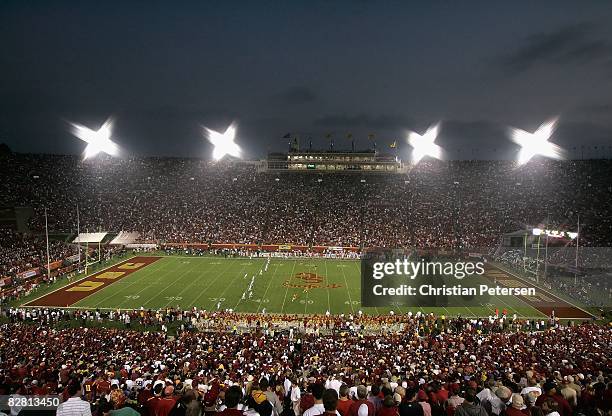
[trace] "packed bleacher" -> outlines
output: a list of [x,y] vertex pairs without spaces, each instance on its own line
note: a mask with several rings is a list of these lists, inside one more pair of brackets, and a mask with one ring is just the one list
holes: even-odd
[[[421,314],[373,316],[360,315],[316,316],[242,314],[181,309],[114,311],[4,308],[0,333],[0,395],[60,394],[63,401],[57,414],[138,414],[154,416],[191,415],[316,416],[322,414],[348,416],[537,416],[606,415],[611,411],[612,330],[609,326],[518,319],[514,317],[454,318]],[[76,234],[76,205],[80,206],[80,231],[138,232],[142,241],[165,242],[265,243],[368,247],[495,247],[504,233],[542,224],[573,230],[579,213],[582,246],[611,246],[612,219],[609,215],[612,192],[610,161],[534,161],[520,168],[509,162],[423,162],[401,175],[352,175],[272,174],[258,172],[255,165],[171,158],[101,159],[84,162],[75,156],[9,154],[0,163],[0,199],[5,206],[30,206],[35,210],[29,224],[33,235],[0,230],[0,275],[14,277],[27,268],[45,266],[46,242],[34,233],[44,230],[43,210],[47,208],[50,231]],[[51,261],[74,255],[75,245],[51,241]],[[499,254],[499,261],[526,267],[519,249]],[[568,262],[573,252],[550,255],[551,268]],[[605,263],[609,257],[593,252]],[[169,327],[176,328],[176,335],[169,335]]]
[[217,164],[196,159],[158,158],[114,159],[102,158],[84,162],[77,156],[11,154],[4,157],[0,169],[0,198],[6,206],[32,206],[36,211],[30,222],[34,231],[44,227],[43,208],[48,208],[50,229],[59,232],[76,232],[76,205],[80,207],[81,230],[137,231],[147,240],[178,242],[284,243],[352,246],[417,247],[489,247],[495,245],[503,233],[544,223],[574,230],[580,213],[585,245],[610,246],[612,221],[608,214],[612,188],[608,179],[612,173],[612,161],[533,161],[521,167],[510,161],[422,161],[406,174],[385,176],[288,174],[283,175],[259,173],[252,164]]
[[[45,239],[38,236],[19,233],[9,229],[4,229],[0,228],[0,277],[4,276],[9,277],[16,281],[20,280],[19,274],[30,269],[40,267],[45,267],[47,263],[47,251]],[[52,262],[63,259],[75,254],[78,250],[76,246],[71,245],[58,241],[51,240],[49,243],[49,261]]]
[[[403,327],[380,336],[357,331],[341,330],[323,334],[301,331],[296,322],[296,331],[263,326],[255,321],[250,331],[179,331],[176,337],[169,337],[162,331],[145,332],[95,327],[57,327],[48,319],[17,318],[1,327],[0,350],[0,394],[61,394],[64,407],[81,406],[98,413],[121,410],[121,414],[159,415],[190,414],[313,416],[336,410],[343,416],[439,416],[604,415],[611,410],[612,328],[593,324],[565,325],[550,323],[536,331],[523,326],[515,327],[510,318],[502,325],[464,319],[420,315],[370,319],[392,319],[403,322]],[[328,409],[321,401],[324,388],[335,390],[340,400],[336,409]],[[231,316],[219,315],[216,319],[232,326]],[[302,317],[301,329],[310,324],[308,317]]]

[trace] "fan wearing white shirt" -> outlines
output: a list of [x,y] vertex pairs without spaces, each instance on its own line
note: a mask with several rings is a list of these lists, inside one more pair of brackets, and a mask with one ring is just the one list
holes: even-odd
[[338,394],[342,383],[342,382],[336,378],[335,374],[334,376],[330,377],[326,382],[325,388],[330,388],[334,389]]
[[81,392],[81,386],[74,382],[68,386],[68,391],[71,397],[66,401],[60,404],[57,409],[56,414],[58,416],[92,416],[90,405],[87,401],[85,401],[80,398]]
[[311,391],[314,397],[314,405],[308,409],[304,412],[303,416],[318,416],[324,413],[325,409],[322,399],[324,391],[324,387],[321,384],[317,383],[311,386]]
[[300,416],[300,404],[301,394],[300,387],[299,389],[297,382],[297,378],[296,380],[295,378],[291,380],[291,389],[290,398],[295,415],[296,416]]

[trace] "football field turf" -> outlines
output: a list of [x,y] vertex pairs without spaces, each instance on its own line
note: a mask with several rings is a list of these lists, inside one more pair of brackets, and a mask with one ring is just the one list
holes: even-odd
[[[463,306],[456,303],[452,306],[418,307],[395,306],[371,308],[362,308],[360,300],[361,281],[359,261],[303,258],[272,258],[267,271],[262,271],[266,262],[265,258],[234,258],[191,256],[142,256],[135,257],[103,270],[32,301],[26,306],[52,306],[86,308],[155,309],[179,306],[184,309],[195,307],[208,310],[231,309],[237,312],[259,312],[295,314],[356,313],[360,310],[368,314],[387,314],[392,310],[397,313],[433,312],[440,315],[488,316],[497,308],[501,311],[506,308],[511,316],[514,312],[523,317],[541,317],[546,316],[538,305],[517,297],[492,297],[487,304]],[[492,268],[480,281],[474,280],[471,284],[492,283],[491,275],[496,274],[497,282],[505,278],[510,283],[514,277]],[[248,288],[253,276],[255,276],[250,296]]]

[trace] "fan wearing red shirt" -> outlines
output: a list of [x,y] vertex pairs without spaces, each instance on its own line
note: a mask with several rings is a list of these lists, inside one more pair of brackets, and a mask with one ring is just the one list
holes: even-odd
[[399,416],[399,410],[394,401],[393,396],[387,394],[383,400],[382,406],[376,414],[376,416]]
[[110,393],[110,383],[107,379],[106,376],[101,376],[95,383],[95,389],[96,393],[98,396],[105,395],[109,393]]
[[339,390],[340,397],[337,403],[337,409],[336,409],[341,416],[349,416],[350,408],[353,402],[348,398],[349,392],[349,388],[346,384],[342,384]]
[[357,396],[358,400],[353,402],[350,408],[349,416],[359,416],[359,410],[362,405],[367,406],[367,416],[375,416],[374,406],[371,402],[367,400],[367,394],[368,394],[366,386],[360,384],[357,388]]
[[167,386],[164,390],[161,398],[155,404],[155,416],[168,416],[176,404],[177,398],[173,395],[174,391],[174,386]]

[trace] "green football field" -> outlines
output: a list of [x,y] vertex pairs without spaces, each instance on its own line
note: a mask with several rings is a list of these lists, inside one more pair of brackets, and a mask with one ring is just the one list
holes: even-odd
[[[351,260],[308,259],[300,258],[272,258],[268,270],[260,274],[267,260],[260,258],[236,258],[181,256],[163,256],[158,260],[116,281],[70,305],[70,307],[89,308],[154,309],[179,306],[184,309],[194,307],[208,310],[223,309],[232,309],[237,312],[259,312],[297,314],[356,313],[360,310],[368,314],[387,314],[392,310],[397,313],[433,312],[440,315],[488,316],[497,308],[526,317],[541,317],[545,315],[518,297],[490,298],[489,303],[478,306],[416,307],[396,306],[371,308],[362,308],[360,300],[360,262]],[[252,276],[255,276],[250,297],[248,289]],[[473,281],[474,286],[481,282]]]

